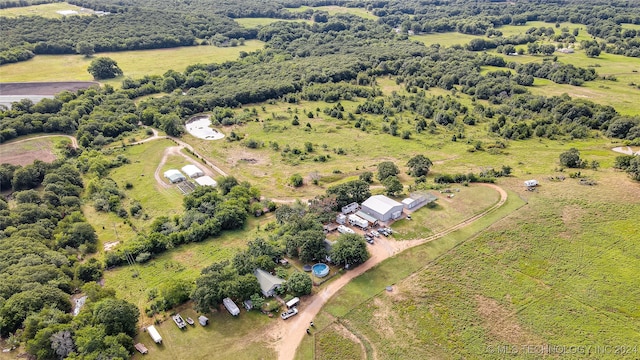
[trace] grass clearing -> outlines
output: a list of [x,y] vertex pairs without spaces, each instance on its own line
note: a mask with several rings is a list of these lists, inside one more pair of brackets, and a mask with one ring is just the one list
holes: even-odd
[[474,39],[478,38],[482,38],[485,36],[464,34],[456,32],[446,32],[442,33],[431,33],[408,36],[411,41],[418,41],[423,43],[428,46],[435,44],[440,44],[441,46],[448,47],[454,45],[464,45]]
[[[41,160],[47,162],[53,162],[60,154],[61,147],[71,143],[71,140],[65,136],[45,135],[48,136],[35,139],[23,138],[22,137],[18,140],[0,144],[0,162],[23,166],[33,163],[34,160]],[[41,134],[32,136],[41,136]]]
[[[160,75],[171,69],[182,73],[188,65],[199,63],[219,63],[236,59],[241,51],[251,52],[263,48],[264,43],[258,40],[247,40],[243,46],[231,47],[197,46],[147,50],[97,53],[93,58],[87,58],[81,55],[38,55],[27,61],[0,66],[0,77],[3,82],[48,81],[89,81],[93,79],[86,69],[95,57],[109,57],[116,61],[126,77],[137,79],[149,75]],[[119,88],[124,77],[101,81]]]
[[352,7],[330,6],[321,6],[313,7],[305,6],[301,6],[297,8],[287,8],[288,11],[293,12],[303,12],[308,10],[325,11],[332,15],[344,13],[355,15],[363,18],[377,21],[378,17],[372,14],[363,8]]
[[66,2],[60,2],[58,3],[53,3],[20,7],[13,7],[2,9],[0,9],[0,17],[38,16],[49,18],[61,18],[65,16],[56,11],[76,11],[78,15],[90,15],[94,13],[92,10],[85,9],[75,5],[72,5]]
[[394,238],[398,240],[406,240],[423,238],[449,228],[452,224],[456,224],[488,208],[498,202],[500,197],[496,191],[490,188],[477,186],[466,187],[462,186],[454,186],[452,195],[454,196],[448,199],[447,194],[443,194],[433,191],[430,192],[439,198],[433,207],[425,206],[412,213],[412,220],[402,219],[396,222],[391,226],[394,231]]
[[329,360],[356,359],[361,359],[365,358],[361,344],[358,343],[357,339],[342,325],[335,323],[332,325],[323,329],[315,335],[315,353],[317,358]]
[[283,21],[288,22],[304,22],[309,24],[313,23],[312,21],[300,19],[289,20],[289,19],[264,18],[263,18],[236,18],[233,20],[242,26],[246,28],[253,28],[265,26],[275,22]]
[[197,323],[198,314],[187,305],[175,310],[185,317],[189,316],[197,321],[195,327],[189,326],[184,330],[180,330],[170,318],[155,327],[163,338],[163,345],[155,345],[147,333],[141,332],[135,340],[145,343],[150,353],[146,356],[136,353],[132,359],[143,359],[149,357],[160,360],[167,360],[184,359],[187,353],[189,359],[208,359],[213,358],[242,360],[247,359],[272,359],[276,357],[275,352],[271,349],[268,336],[256,336],[256,334],[267,334],[279,319],[271,319],[256,311],[247,312],[243,310],[238,317],[233,317],[225,310],[206,315],[209,319],[209,326],[203,327]]
[[150,302],[147,295],[148,290],[154,288],[159,289],[164,284],[170,281],[179,281],[191,283],[199,276],[201,270],[215,262],[230,259],[239,251],[246,247],[246,242],[257,235],[256,225],[271,221],[270,216],[257,219],[251,218],[245,226],[244,229],[224,232],[221,236],[208,239],[200,243],[190,243],[165,252],[143,264],[137,264],[133,267],[129,266],[119,267],[105,272],[105,285],[116,289],[117,296],[133,303],[139,307],[142,314],[141,320],[143,324],[151,325],[153,319],[146,317],[143,312]]

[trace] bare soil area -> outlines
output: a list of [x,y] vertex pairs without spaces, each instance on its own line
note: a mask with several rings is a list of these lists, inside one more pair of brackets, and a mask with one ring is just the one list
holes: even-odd
[[0,83],[0,95],[22,95],[26,96],[35,95],[53,95],[66,90],[74,92],[81,89],[85,89],[94,86],[99,86],[99,83],[93,82],[71,81],[73,82],[24,82],[4,83]]

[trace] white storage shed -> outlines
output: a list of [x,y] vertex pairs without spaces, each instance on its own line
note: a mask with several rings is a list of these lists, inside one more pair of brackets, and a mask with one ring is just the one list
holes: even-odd
[[189,164],[182,167],[182,171],[186,174],[191,178],[197,178],[203,176],[204,176],[204,172],[199,168],[193,164]]

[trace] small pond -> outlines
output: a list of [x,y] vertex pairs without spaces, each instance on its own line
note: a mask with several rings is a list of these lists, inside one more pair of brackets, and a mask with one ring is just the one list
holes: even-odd
[[206,115],[207,116],[199,116],[193,118],[185,124],[186,130],[192,135],[198,138],[208,140],[218,140],[224,138],[224,134],[213,128],[211,126],[210,116]]

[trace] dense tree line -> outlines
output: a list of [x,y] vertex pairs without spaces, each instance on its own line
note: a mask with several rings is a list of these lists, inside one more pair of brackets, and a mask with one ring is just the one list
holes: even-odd
[[257,31],[243,28],[229,18],[217,15],[187,14],[177,14],[151,10],[128,9],[124,11],[104,16],[71,16],[58,19],[34,16],[11,18],[1,18],[0,30],[4,35],[0,41],[0,64],[26,60],[36,54],[79,54],[78,43],[88,43],[97,52],[165,48],[212,43],[224,46],[229,45],[231,39],[254,39]]
[[[13,188],[12,196],[16,204],[10,208],[4,198],[0,199],[0,276],[3,280],[0,284],[0,335],[7,336],[12,345],[26,341],[26,351],[38,359],[64,358],[70,356],[89,358],[106,354],[123,358],[129,357],[133,350],[133,337],[136,333],[138,310],[134,305],[113,298],[114,292],[103,289],[94,282],[102,277],[102,264],[94,259],[81,261],[84,255],[95,252],[98,240],[95,231],[82,215],[80,205],[84,185],[80,173],[70,160],[62,159],[50,164],[39,161],[23,167],[6,164],[0,165],[0,184],[3,189]],[[76,293],[81,286],[89,296],[88,303],[77,318],[69,315],[71,308],[70,295]],[[13,332],[20,328],[24,329],[21,334]]]

